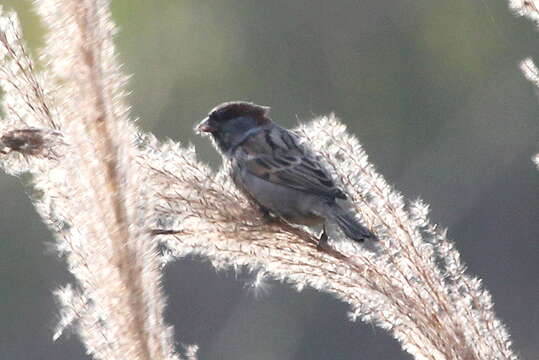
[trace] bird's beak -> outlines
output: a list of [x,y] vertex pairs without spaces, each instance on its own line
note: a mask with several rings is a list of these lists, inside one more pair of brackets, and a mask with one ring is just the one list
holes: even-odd
[[212,133],[216,131],[217,130],[212,121],[207,117],[208,118],[203,119],[196,128],[197,132],[203,132]]

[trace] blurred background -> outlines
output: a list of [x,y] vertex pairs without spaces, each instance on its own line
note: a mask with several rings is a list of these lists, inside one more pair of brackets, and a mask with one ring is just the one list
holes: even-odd
[[[530,21],[512,16],[505,1],[436,0],[362,1],[285,0],[263,1],[113,0],[112,14],[120,29],[116,43],[126,71],[134,75],[130,84],[132,113],[141,128],[158,136],[196,144],[201,158],[216,167],[221,162],[207,140],[197,138],[191,129],[214,105],[227,100],[241,99],[272,106],[272,118],[290,128],[315,116],[334,111],[360,139],[379,171],[409,199],[420,197],[431,205],[433,222],[447,227],[471,273],[482,279],[494,298],[496,312],[510,330],[516,351],[525,359],[539,359],[539,172],[529,158],[539,151],[539,102],[534,88],[519,72],[518,63],[529,55],[539,60],[539,33]],[[347,306],[328,295],[309,290],[300,293],[273,281],[268,292],[255,295],[248,287],[254,275],[214,271],[203,258],[187,258],[166,267],[165,286],[169,301],[166,317],[175,327],[177,345],[199,343],[201,359],[410,359],[387,333],[369,324],[347,321]],[[88,359],[76,336],[66,336],[51,342],[58,311],[51,291],[73,279],[51,249],[52,237],[34,211],[25,187],[19,180],[0,173],[0,359]],[[31,0],[0,0],[0,4],[19,12],[30,47],[35,51],[42,43],[43,30],[31,9]]]

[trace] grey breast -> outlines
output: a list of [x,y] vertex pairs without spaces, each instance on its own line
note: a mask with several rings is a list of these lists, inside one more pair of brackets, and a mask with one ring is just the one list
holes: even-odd
[[320,196],[307,193],[270,182],[250,173],[244,168],[237,168],[238,172],[235,176],[237,183],[241,182],[240,186],[262,206],[268,209],[277,215],[291,222],[308,225],[318,224],[322,221],[320,205],[322,203]]

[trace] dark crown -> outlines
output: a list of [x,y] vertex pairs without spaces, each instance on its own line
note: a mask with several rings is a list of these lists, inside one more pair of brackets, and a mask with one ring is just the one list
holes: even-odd
[[232,102],[226,102],[219,105],[210,111],[209,116],[211,120],[220,122],[229,120],[234,118],[247,116],[256,119],[259,124],[264,124],[270,121],[270,120],[267,116],[270,110],[269,107],[257,105],[253,103],[240,101],[234,101]]

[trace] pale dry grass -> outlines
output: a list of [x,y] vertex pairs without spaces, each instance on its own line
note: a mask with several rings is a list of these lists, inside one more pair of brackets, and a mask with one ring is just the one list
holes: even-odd
[[[78,282],[56,291],[64,310],[56,336],[67,326],[74,326],[89,353],[98,359],[176,359],[172,329],[163,321],[164,298],[159,267],[163,260],[155,253],[158,242],[165,246],[170,259],[194,253],[204,255],[218,268],[248,268],[301,289],[307,286],[332,294],[350,305],[350,317],[374,323],[390,332],[402,344],[402,348],[418,359],[516,359],[506,330],[494,313],[491,298],[479,280],[467,274],[453,243],[446,238],[445,232],[429,222],[427,206],[420,201],[408,202],[377,173],[357,139],[333,116],[319,118],[297,129],[298,133],[312,143],[351,198],[357,212],[380,239],[379,245],[368,249],[333,235],[332,249],[318,250],[316,235],[278,220],[269,224],[229,181],[226,166],[217,173],[197,160],[195,150],[170,141],[162,144],[150,134],[140,133],[129,120],[124,91],[125,80],[116,61],[112,39],[114,32],[106,1],[74,0],[39,0],[36,5],[50,32],[42,56],[45,71],[37,72],[22,43],[19,26],[14,14],[2,14],[0,25],[1,54],[0,83],[7,94],[2,98],[5,115],[0,123],[1,167],[10,174],[32,173],[36,208],[58,239],[58,248]],[[194,359],[195,346],[186,351],[185,358]]]
[[[536,0],[509,0],[509,5],[516,15],[526,17],[530,19],[539,27],[539,2]],[[525,77],[537,88],[539,88],[539,71],[533,60],[530,58],[526,58],[520,63],[520,67]],[[539,153],[531,157],[539,170]]]
[[147,180],[135,161],[137,132],[129,122],[123,93],[124,78],[115,59],[112,38],[114,31],[106,1],[44,0],[35,2],[37,9],[49,31],[42,57],[45,71],[37,72],[22,42],[20,27],[14,14],[2,14],[0,25],[1,55],[1,84],[5,92],[3,99],[4,117],[2,124],[2,167],[9,173],[31,172],[35,191],[34,203],[41,216],[57,237],[59,251],[66,259],[69,269],[77,279],[76,287],[67,287],[56,292],[63,307],[63,315],[57,335],[72,320],[88,352],[98,359],[176,359],[171,328],[163,321],[164,297],[161,288],[161,274],[155,248],[156,244],[147,233],[153,198],[151,189],[138,186]]

